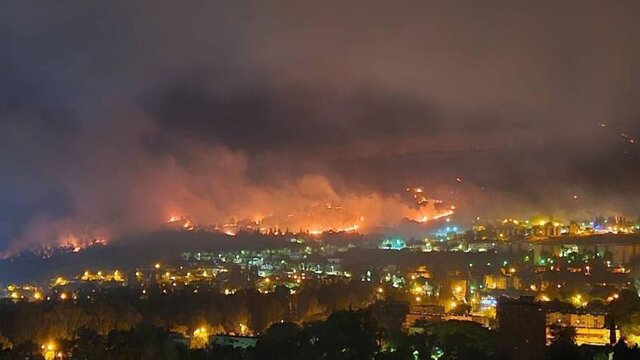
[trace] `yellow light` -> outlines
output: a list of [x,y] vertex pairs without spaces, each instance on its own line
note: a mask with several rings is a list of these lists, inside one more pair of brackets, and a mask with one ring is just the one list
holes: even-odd
[[416,302],[420,302],[421,301],[421,297],[420,296],[416,296],[415,298]]
[[455,309],[457,307],[457,303],[454,301],[453,300],[450,304],[451,309]]
[[65,300],[69,297],[68,296],[67,294],[63,292],[63,293],[60,294],[60,298],[61,300]]
[[194,336],[206,337],[207,335],[207,331],[206,327],[202,326],[198,328],[193,332]]
[[64,357],[63,356],[62,352],[56,352],[57,345],[56,344],[52,342],[48,342],[48,343],[42,345],[41,348],[42,350],[42,354],[45,360],[52,360],[56,358],[56,357],[60,358]]
[[14,293],[13,291],[10,295],[10,297],[13,299],[17,299],[19,298],[19,294],[18,293],[14,291]]
[[39,300],[43,299],[42,298],[42,294],[40,292],[36,292],[35,294],[34,292],[34,299]]
[[544,295],[542,295],[541,298],[542,301],[546,302],[550,301],[550,298],[548,296]]
[[385,290],[381,287],[380,287],[377,289],[378,293],[383,293],[384,291]]
[[157,263],[154,265],[155,269],[160,269],[161,268],[161,264],[159,263]]
[[56,344],[53,342],[51,341],[45,344],[41,345],[41,349],[49,351],[52,351],[56,349]]

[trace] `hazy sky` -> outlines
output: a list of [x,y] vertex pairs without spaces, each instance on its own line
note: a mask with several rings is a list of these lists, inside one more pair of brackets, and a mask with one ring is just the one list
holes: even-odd
[[636,216],[640,213],[640,66],[640,1],[179,1],[81,1],[13,1],[0,5],[0,249],[47,241],[61,232],[149,228],[173,206],[205,221],[248,214],[246,206],[258,211],[282,211],[324,201],[363,203],[383,214],[407,186],[422,185],[431,196],[457,206],[459,219],[481,216],[527,215],[534,213],[583,214],[617,211]]

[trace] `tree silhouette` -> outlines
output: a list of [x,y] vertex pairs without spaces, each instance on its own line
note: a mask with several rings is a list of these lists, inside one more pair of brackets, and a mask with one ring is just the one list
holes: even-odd
[[551,332],[553,339],[551,344],[548,348],[547,355],[547,360],[580,360],[580,354],[579,347],[575,344],[576,330],[572,327],[564,327],[557,325],[551,326]]
[[64,303],[56,303],[50,311],[45,314],[44,319],[49,337],[55,337],[67,340],[71,340],[75,339],[76,335],[79,330],[90,322],[90,316],[81,308],[72,304]]

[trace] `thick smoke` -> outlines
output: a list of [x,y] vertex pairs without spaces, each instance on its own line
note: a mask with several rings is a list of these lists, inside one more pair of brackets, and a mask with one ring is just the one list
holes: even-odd
[[[351,2],[183,2],[179,4],[155,0],[138,2],[70,1],[63,3],[11,2],[0,4],[0,213],[0,248],[18,249],[65,239],[72,244],[76,238],[117,238],[122,234],[152,230],[172,215],[187,216],[197,223],[210,224],[264,217],[264,223],[287,227],[311,226],[331,208],[328,227],[347,228],[364,216],[363,227],[417,215],[403,190],[409,186],[423,186],[427,195],[457,206],[456,218],[468,219],[557,213],[571,218],[615,212],[636,217],[640,203],[636,187],[640,179],[638,129],[640,85],[637,1],[521,2]],[[305,214],[300,221],[289,214]]]
[[288,174],[278,177],[278,162],[270,162],[271,169],[263,173],[278,179],[266,184],[252,180],[248,173],[248,160],[244,153],[190,138],[172,140],[179,149],[179,156],[169,152],[154,150],[154,143],[161,138],[166,140],[167,133],[161,137],[157,122],[141,113],[129,112],[108,115],[109,119],[84,126],[70,138],[69,151],[62,161],[57,159],[55,180],[64,186],[69,207],[63,214],[43,212],[31,217],[21,233],[10,246],[9,251],[35,246],[61,244],[76,246],[96,241],[158,229],[172,217],[186,218],[202,227],[249,221],[253,221],[269,228],[294,231],[355,229],[363,230],[377,226],[397,224],[403,217],[418,220],[443,214],[445,210],[439,210],[433,205],[420,207],[409,196],[387,195],[374,192],[359,192],[344,186],[337,186],[321,174],[313,173]]

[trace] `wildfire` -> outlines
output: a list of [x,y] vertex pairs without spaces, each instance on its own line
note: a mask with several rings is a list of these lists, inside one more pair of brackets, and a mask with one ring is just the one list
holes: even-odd
[[444,210],[440,213],[436,214],[431,217],[425,215],[410,219],[417,222],[422,223],[447,217],[453,215],[455,207],[452,206],[451,208]]
[[195,224],[191,221],[189,217],[187,217],[176,215],[171,215],[168,219],[166,223],[170,225],[177,225],[183,230],[187,231],[191,231],[195,230]]
[[233,229],[231,229],[227,228],[222,230],[223,233],[229,236],[236,236],[237,234],[237,232]]
[[[386,201],[379,199],[373,199],[371,204],[365,201],[349,199],[345,203],[327,202],[319,202],[305,209],[300,207],[293,212],[282,214],[260,211],[263,209],[253,209],[246,218],[238,217],[232,217],[227,222],[214,225],[203,224],[196,226],[189,216],[174,211],[168,217],[166,223],[184,231],[193,231],[197,229],[203,231],[216,231],[232,237],[243,231],[256,232],[267,235],[304,234],[318,236],[324,233],[365,233],[374,227],[397,225],[403,218],[422,223],[448,217],[454,214],[455,206],[445,206],[442,201],[428,197],[422,187],[407,188],[407,192],[411,195],[413,204],[403,204],[402,199],[396,197]],[[396,215],[396,222],[389,222],[388,213]]]
[[103,246],[108,244],[108,240],[104,237],[95,237],[79,236],[71,234],[61,238],[58,242],[58,247],[63,248],[70,249],[72,252],[77,253],[90,247],[95,246]]
[[452,205],[444,208],[442,200],[432,199],[425,196],[422,188],[417,187],[415,188],[407,188],[406,191],[411,194],[416,203],[417,207],[412,215],[408,216],[409,219],[419,223],[423,223],[447,217],[454,214],[456,207]]
[[352,226],[340,229],[338,229],[338,232],[356,232],[359,228],[360,227],[356,224],[355,224]]
[[182,228],[187,231],[193,231],[195,227],[194,228],[194,224],[188,219],[184,221],[182,225]]

